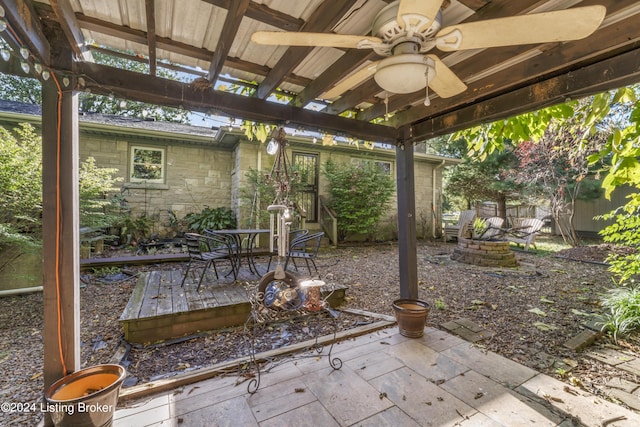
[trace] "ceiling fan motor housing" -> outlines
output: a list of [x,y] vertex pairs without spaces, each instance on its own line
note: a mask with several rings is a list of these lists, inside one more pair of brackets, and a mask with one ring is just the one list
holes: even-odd
[[401,27],[397,20],[399,2],[396,1],[383,8],[376,16],[372,25],[372,35],[380,37],[388,48],[386,49],[378,49],[374,48],[378,54],[385,56],[391,55],[393,50],[396,45],[405,41],[410,41],[415,42],[421,45],[429,45],[428,48],[420,48],[423,52],[430,49],[434,44],[433,39],[435,34],[441,29],[442,23],[442,15],[440,10],[429,27],[423,27],[409,35],[406,29]]

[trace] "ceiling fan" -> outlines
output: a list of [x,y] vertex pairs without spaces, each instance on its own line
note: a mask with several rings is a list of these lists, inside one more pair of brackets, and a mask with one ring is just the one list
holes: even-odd
[[372,24],[372,36],[325,33],[256,31],[252,36],[252,42],[265,45],[318,46],[349,48],[371,48],[385,59],[372,63],[357,71],[321,96],[325,99],[333,99],[372,76],[382,89],[395,94],[408,94],[427,88],[425,105],[429,105],[428,88],[443,98],[452,97],[466,90],[466,85],[437,55],[428,52],[435,48],[445,52],[492,47],[577,40],[589,36],[599,27],[606,13],[606,7],[598,5],[581,7],[562,10],[457,24],[442,28],[442,14],[440,10],[444,0],[399,0],[389,4],[376,15]]

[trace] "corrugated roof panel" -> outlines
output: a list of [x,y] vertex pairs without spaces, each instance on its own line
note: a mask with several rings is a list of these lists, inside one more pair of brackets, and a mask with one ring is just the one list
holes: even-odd
[[296,18],[301,18],[306,21],[309,17],[324,0],[294,0],[296,1],[288,0],[253,0],[257,3],[262,4],[270,8],[287,14]]
[[117,25],[123,25],[123,21],[119,4],[115,8],[113,2],[108,2],[97,0],[81,0],[76,2],[72,5],[74,12],[80,12],[88,16],[113,23]]
[[228,13],[225,9],[214,7],[211,13],[207,30],[204,35],[204,39],[201,46],[213,52],[217,49],[217,46],[223,30],[225,21]]
[[452,0],[450,4],[443,12],[443,26],[447,26],[456,24],[466,19],[470,16],[473,15],[474,11],[457,0]]
[[294,74],[312,79],[317,77],[344,54],[344,52],[338,49],[322,47],[323,48],[316,48],[293,70]]
[[203,47],[205,42],[205,36],[207,32],[207,28],[210,24],[212,12],[214,7],[206,3],[199,0],[181,0],[173,5],[173,15],[171,23],[170,38],[175,41],[184,43],[198,47]]
[[271,31],[278,30],[269,25],[245,17],[240,24],[238,33],[229,53],[229,56],[235,57],[261,65],[266,65],[272,68],[287,50],[288,46],[270,46],[257,44],[251,41],[251,35],[256,31]]
[[365,35],[370,33],[373,20],[380,10],[384,8],[387,4],[386,2],[379,0],[358,0],[345,16],[345,18],[336,24],[333,29],[334,32],[342,34],[361,34]]
[[156,31],[156,35],[162,37],[168,37],[170,36],[173,24],[172,18],[173,14],[173,10],[175,6],[175,0],[155,0],[155,15]]
[[138,30],[147,31],[146,14],[146,9],[144,0],[120,0],[119,5],[124,25]]

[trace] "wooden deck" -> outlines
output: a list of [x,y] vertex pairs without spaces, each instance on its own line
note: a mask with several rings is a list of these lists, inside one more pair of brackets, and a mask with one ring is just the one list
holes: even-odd
[[244,288],[238,284],[217,284],[203,283],[200,291],[196,292],[197,283],[188,279],[184,287],[180,286],[183,274],[181,270],[163,270],[150,272],[141,275],[129,301],[120,318],[127,341],[137,343],[147,343],[179,337],[195,333],[199,331],[217,329],[244,323],[251,308]]
[[[128,342],[146,344],[194,334],[201,331],[220,329],[243,324],[249,316],[251,308],[246,292],[241,283],[260,280],[258,276],[246,277],[239,277],[240,281],[236,283],[232,280],[224,281],[216,281],[212,271],[208,271],[200,289],[197,293],[197,281],[190,275],[183,288],[181,285],[183,270],[179,269],[150,271],[141,275],[120,318],[124,330],[125,338]],[[328,300],[331,306],[335,307],[344,301],[346,286],[338,286]]]

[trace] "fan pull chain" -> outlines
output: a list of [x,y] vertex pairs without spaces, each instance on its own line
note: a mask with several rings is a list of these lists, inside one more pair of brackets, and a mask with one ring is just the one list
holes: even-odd
[[385,94],[384,105],[385,103],[385,120],[387,120],[389,119],[388,106],[388,94],[389,93]]
[[426,106],[430,106],[431,102],[430,103],[429,92],[429,80],[428,73],[429,69],[427,66],[427,69],[425,73],[426,84],[425,93],[426,91],[425,96],[424,105]]

